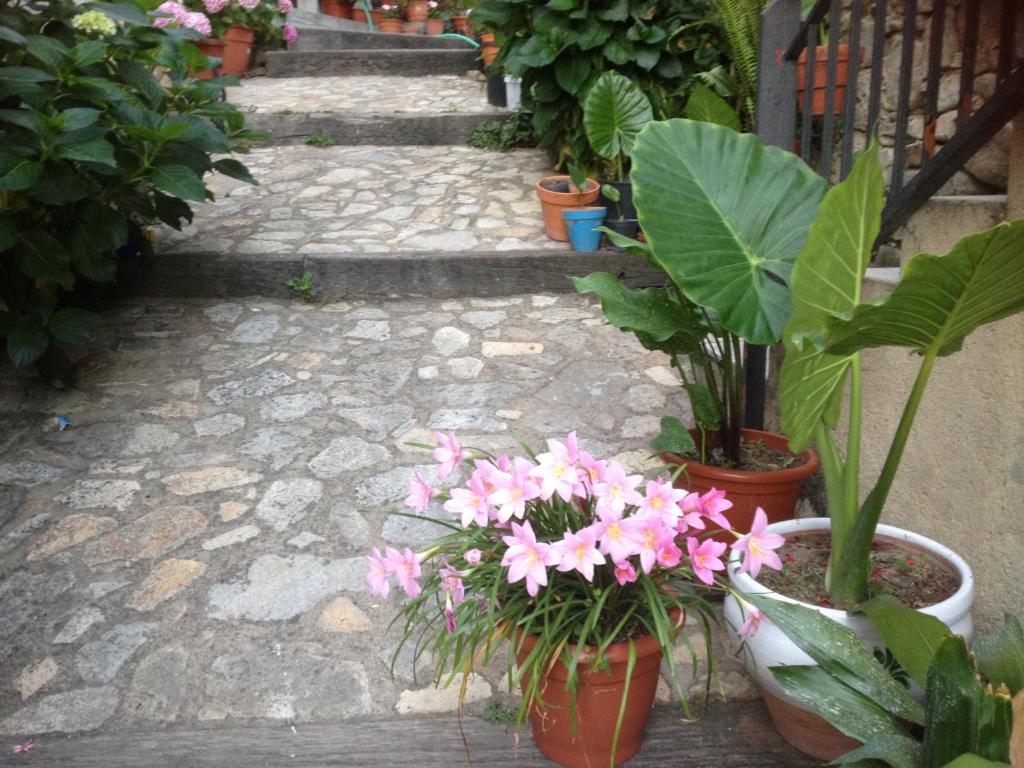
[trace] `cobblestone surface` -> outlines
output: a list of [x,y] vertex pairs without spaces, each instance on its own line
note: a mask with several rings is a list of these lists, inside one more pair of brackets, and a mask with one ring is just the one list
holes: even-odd
[[[437,534],[427,522],[394,517],[412,474],[431,459],[405,442],[428,439],[431,426],[458,426],[468,445],[515,451],[515,434],[537,445],[543,437],[576,428],[589,449],[642,469],[658,416],[686,409],[664,358],[603,323],[599,308],[582,296],[524,296],[495,300],[311,304],[251,300],[227,303],[173,300],[134,301],[109,314],[107,325],[87,351],[76,387],[62,392],[0,369],[0,589],[0,734],[152,728],[165,723],[319,721],[455,709],[456,690],[429,692],[428,674],[413,675],[409,653],[399,657],[394,681],[387,672],[399,635],[386,631],[397,601],[382,602],[368,593],[364,579],[369,544],[417,544]],[[507,691],[500,669],[485,670],[469,682],[473,712]],[[721,682],[732,695],[748,695],[750,683],[723,649]],[[68,416],[73,426],[59,432],[57,415]]]
[[356,76],[344,77],[247,78],[239,87],[228,88],[228,99],[242,110],[260,113],[301,113],[334,112],[373,114],[440,114],[463,113],[501,113],[505,109],[488,105],[486,97],[485,84],[465,77],[450,75],[434,75],[422,78]]
[[[165,227],[158,232],[158,250],[227,253],[373,253],[431,251],[499,251],[529,248],[566,249],[570,246],[547,239],[534,186],[551,169],[543,151],[487,152],[468,147],[332,147],[286,146],[256,149],[242,158],[260,184],[254,187],[220,175],[209,178],[218,200],[195,207],[195,222],[180,233]],[[242,340],[253,337],[255,343],[272,330],[259,325],[238,330]]]

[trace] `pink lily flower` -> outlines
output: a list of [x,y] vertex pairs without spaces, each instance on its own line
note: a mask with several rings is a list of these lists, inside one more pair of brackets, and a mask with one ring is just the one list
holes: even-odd
[[665,568],[673,568],[678,565],[682,557],[682,550],[674,543],[675,537],[673,532],[665,536],[658,544],[656,552],[657,562],[660,567]]
[[450,601],[455,605],[459,605],[465,601],[465,590],[462,578],[462,573],[449,565],[447,565],[439,570],[439,574],[441,585],[441,591],[445,593]]
[[687,496],[687,491],[676,489],[670,482],[655,480],[647,482],[645,495],[640,502],[639,509],[644,512],[657,516],[667,525],[675,527],[682,512],[678,503]]
[[597,483],[604,482],[607,471],[607,462],[595,459],[588,451],[579,451],[578,464],[583,474],[583,479],[587,485],[592,491]]
[[604,515],[613,515],[617,518],[622,515],[627,505],[635,505],[640,503],[641,497],[636,488],[643,479],[641,475],[627,475],[624,468],[619,462],[613,460],[606,463],[604,480],[593,485],[593,495],[598,499],[597,508],[598,513]]
[[585,495],[576,470],[576,456],[570,453],[569,449],[557,440],[549,439],[547,443],[550,450],[537,456],[537,466],[531,470],[531,476],[540,483],[540,498],[548,500],[556,494],[564,501],[568,501],[575,495]]
[[556,570],[563,572],[577,570],[589,581],[593,581],[594,565],[601,565],[605,563],[605,558],[598,550],[596,546],[597,538],[597,530],[595,526],[589,526],[576,532],[566,531],[563,540],[553,545],[559,556],[560,560]]
[[559,564],[559,555],[549,544],[537,542],[529,521],[525,521],[521,526],[515,523],[511,524],[512,535],[501,537],[509,548],[503,557],[502,565],[509,568],[507,578],[509,583],[514,583],[525,578],[528,594],[535,597],[540,587],[548,585],[546,567]]
[[633,545],[633,553],[639,555],[642,570],[646,573],[650,573],[657,561],[658,551],[666,537],[670,539],[674,537],[674,531],[666,526],[661,517],[656,514],[646,514],[633,516],[623,521],[622,526],[627,538]]
[[437,472],[438,479],[443,479],[450,475],[458,465],[468,457],[468,453],[460,445],[452,431],[446,436],[441,432],[436,432],[434,436],[438,446],[433,453],[434,460],[440,463]]
[[442,507],[455,517],[461,517],[461,523],[464,528],[468,528],[471,523],[475,521],[477,525],[483,527],[487,525],[491,508],[487,501],[488,493],[487,488],[482,478],[475,472],[470,479],[467,488],[456,488],[451,491],[451,497]]
[[402,587],[409,597],[416,597],[421,591],[421,587],[417,580],[421,574],[421,569],[418,556],[406,547],[401,554],[393,548],[387,547],[386,553],[387,564],[395,576],[398,585]]
[[634,541],[627,533],[626,522],[613,515],[609,516],[601,515],[600,520],[596,525],[601,542],[600,553],[609,555],[614,562],[620,562],[637,553]]
[[392,571],[390,563],[384,558],[375,546],[372,550],[372,555],[368,558],[370,562],[370,570],[367,575],[366,580],[373,594],[382,598],[386,598],[389,594],[390,584],[389,577]]
[[422,515],[433,498],[438,495],[438,491],[429,485],[417,471],[413,480],[409,481],[409,487],[410,495],[405,499],[404,504],[409,507],[413,508],[417,515]]
[[488,502],[498,508],[496,519],[501,523],[505,523],[513,516],[522,519],[526,512],[526,503],[540,495],[540,488],[531,476],[534,464],[518,456],[509,471],[495,473],[493,479],[496,490],[488,497]]
[[755,513],[754,519],[750,532],[742,536],[733,544],[733,548],[747,553],[738,570],[748,572],[752,578],[756,578],[763,564],[778,571],[782,569],[782,563],[778,555],[774,550],[782,546],[785,542],[784,537],[778,534],[766,533],[766,528],[768,524],[766,514],[762,508],[758,507]]
[[719,556],[727,549],[727,544],[723,542],[717,542],[712,539],[708,539],[698,544],[698,540],[694,537],[688,537],[686,541],[688,553],[694,573],[703,583],[710,585],[714,583],[713,571],[724,571],[726,566]]
[[620,586],[636,581],[638,577],[635,569],[631,563],[627,560],[615,563],[614,575]]
[[471,548],[463,553],[463,558],[468,565],[473,566],[477,565],[481,562],[482,554],[478,548]]
[[731,529],[731,525],[728,520],[722,513],[732,508],[734,503],[725,499],[725,491],[713,488],[700,497],[701,509],[701,514],[724,529]]
[[738,636],[743,640],[748,639],[756,633],[762,623],[771,623],[769,618],[759,609],[747,604],[742,605],[747,612],[747,617],[744,623],[737,632]]
[[699,493],[694,492],[686,495],[680,502],[681,517],[677,523],[676,530],[679,535],[685,535],[691,528],[703,531],[706,527],[702,515],[703,507],[701,503],[701,498]]

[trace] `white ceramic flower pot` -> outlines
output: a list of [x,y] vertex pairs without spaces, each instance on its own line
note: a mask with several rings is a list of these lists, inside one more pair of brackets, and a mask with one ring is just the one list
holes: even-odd
[[[946,600],[925,608],[920,612],[937,617],[950,627],[952,631],[965,637],[969,644],[973,637],[972,607],[974,596],[974,579],[968,564],[949,548],[921,535],[888,525],[878,525],[877,535],[907,543],[949,563],[959,575],[960,585],[956,592]],[[747,670],[756,680],[762,691],[799,708],[799,702],[786,695],[770,671],[771,667],[783,665],[806,665],[815,663],[778,628],[764,621],[753,636],[747,639],[743,654]],[[845,612],[802,603],[854,631],[871,647],[884,648],[880,637],[866,617]],[[734,550],[728,564],[728,574],[733,587],[740,594],[761,594],[787,602],[800,602],[771,591],[746,574],[739,571],[741,553]],[[786,536],[798,533],[830,529],[830,518],[806,518],[775,523],[768,526],[768,531]],[[731,595],[725,599],[724,616],[733,636],[745,621],[745,615],[736,599]],[[792,740],[777,720],[775,708],[768,701],[777,726],[786,738]],[[830,760],[846,749],[835,754],[817,755]],[[797,745],[812,755],[816,752]]]
[[508,76],[504,76],[506,96],[506,107],[508,111],[513,112],[519,108],[521,100],[521,78]]

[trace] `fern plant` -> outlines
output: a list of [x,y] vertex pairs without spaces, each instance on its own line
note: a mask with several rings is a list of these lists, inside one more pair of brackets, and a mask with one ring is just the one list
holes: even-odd
[[714,12],[725,35],[726,43],[734,69],[735,92],[739,111],[745,128],[750,131],[754,128],[755,103],[757,87],[760,22],[760,16],[766,0],[713,0]]

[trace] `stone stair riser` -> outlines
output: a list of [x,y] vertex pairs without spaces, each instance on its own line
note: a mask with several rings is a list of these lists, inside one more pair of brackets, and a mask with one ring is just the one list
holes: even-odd
[[476,53],[471,50],[353,50],[349,51],[306,52],[290,51],[268,52],[266,58],[266,74],[271,77],[288,77],[330,75],[371,75],[419,77],[441,74],[462,74],[477,67]]
[[393,116],[360,115],[332,113],[317,113],[306,115],[286,115],[270,113],[247,115],[247,124],[255,130],[271,133],[272,144],[302,144],[310,134],[327,134],[338,144],[347,146],[368,145],[405,146],[465,145],[474,129],[482,123],[490,121],[502,121],[508,118],[508,113],[485,113],[469,115],[425,115]]

